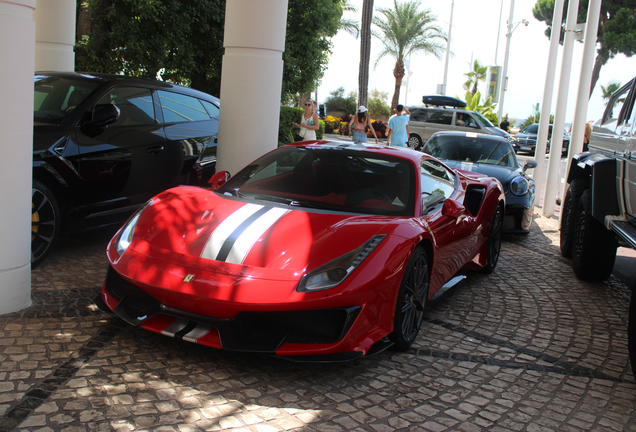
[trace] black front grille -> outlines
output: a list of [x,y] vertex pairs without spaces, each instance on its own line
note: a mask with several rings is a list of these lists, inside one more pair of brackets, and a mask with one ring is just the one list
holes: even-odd
[[[143,321],[159,311],[161,304],[150,295],[138,287],[126,280],[116,272],[113,268],[109,266],[104,286],[106,291],[115,299],[120,302],[114,312],[128,322],[134,325],[138,325]],[[145,318],[140,321],[139,318]]]
[[234,319],[238,332],[252,338],[283,339],[287,343],[304,343],[308,344],[335,343],[343,337],[357,315],[359,308],[341,308],[333,309],[275,312],[241,312]]

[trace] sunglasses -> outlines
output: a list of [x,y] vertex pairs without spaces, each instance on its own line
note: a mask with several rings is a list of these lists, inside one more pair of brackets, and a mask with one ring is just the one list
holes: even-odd
[[309,103],[305,103],[305,106],[310,106],[313,104]]

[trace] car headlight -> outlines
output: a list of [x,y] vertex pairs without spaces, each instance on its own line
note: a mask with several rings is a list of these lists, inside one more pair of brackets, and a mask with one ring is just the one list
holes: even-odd
[[144,209],[148,207],[153,201],[152,199],[145,204],[137,210],[135,214],[130,218],[120,230],[115,243],[115,249],[118,255],[122,256],[124,252],[128,249],[132,241],[135,229],[140,216]]
[[376,235],[360,247],[355,250],[332,261],[304,275],[301,279],[297,289],[298,292],[311,292],[329,289],[335,287],[346,279],[371,253],[381,242],[385,237],[385,235]]
[[510,183],[510,190],[514,195],[519,196],[523,196],[528,192],[529,188],[529,182],[525,177],[521,176],[516,176]]

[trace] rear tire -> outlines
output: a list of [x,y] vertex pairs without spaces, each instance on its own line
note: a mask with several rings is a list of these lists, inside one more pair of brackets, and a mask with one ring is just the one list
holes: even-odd
[[497,265],[500,254],[503,228],[503,221],[504,215],[502,206],[498,205],[492,222],[487,244],[487,263],[483,270],[485,273],[489,274],[493,272]]
[[636,376],[636,283],[633,289],[630,304],[629,312],[628,331],[628,346],[630,362],[632,370],[632,374]]
[[592,201],[591,190],[587,189],[582,195],[578,203],[573,233],[572,256],[573,268],[577,277],[582,280],[599,281],[605,280],[611,275],[616,257],[617,243],[615,235],[604,227],[604,225],[592,216]]
[[574,179],[571,183],[565,197],[561,211],[560,244],[561,255],[567,258],[572,258],[572,245],[574,225],[576,219],[578,203],[584,191],[588,188],[589,181],[586,179]]
[[412,344],[416,338],[422,323],[425,309],[428,299],[430,274],[429,269],[429,261],[426,252],[421,246],[416,247],[408,261],[398,294],[395,308],[393,332],[388,336],[394,343],[394,349],[402,351],[407,350]]
[[52,192],[43,184],[33,179],[32,194],[32,242],[31,267],[34,268],[41,264],[48,256],[57,243],[61,229],[61,216],[58,203]]
[[409,136],[408,145],[409,147],[419,151],[420,150],[422,149],[423,144],[421,138],[416,135],[412,134]]

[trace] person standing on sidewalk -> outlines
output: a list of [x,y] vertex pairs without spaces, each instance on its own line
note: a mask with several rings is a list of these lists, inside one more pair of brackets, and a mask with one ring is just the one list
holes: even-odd
[[[352,134],[354,143],[367,143],[367,126],[371,130],[375,138],[376,145],[378,142],[378,138],[375,131],[370,123],[369,117],[367,115],[367,108],[364,106],[359,106],[357,115],[352,118],[349,124],[350,135]],[[355,126],[352,130],[353,123],[355,123]]]
[[410,119],[410,111],[399,103],[396,108],[396,112],[389,120],[387,130],[388,130],[387,139],[387,144],[392,146],[407,147],[409,136],[408,123]]

